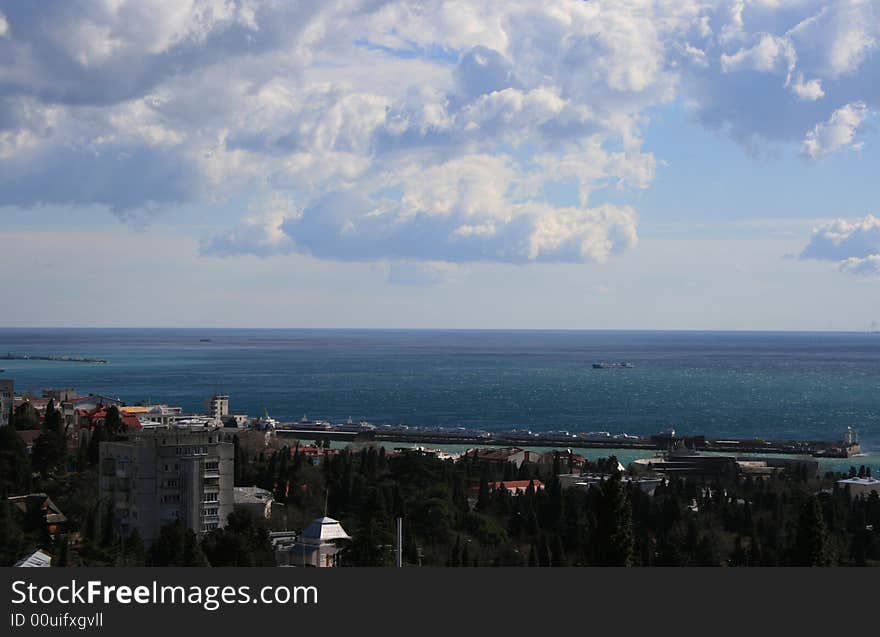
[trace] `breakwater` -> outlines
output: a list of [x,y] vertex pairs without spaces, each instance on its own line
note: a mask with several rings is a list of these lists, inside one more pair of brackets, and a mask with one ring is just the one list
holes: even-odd
[[0,356],[0,360],[20,360],[51,361],[83,363],[107,363],[108,361],[104,359],[98,358],[59,355],[58,356],[48,355],[15,354],[11,353]]
[[703,436],[680,436],[666,432],[650,436],[625,436],[585,437],[573,434],[564,437],[554,433],[472,432],[466,430],[434,428],[428,429],[386,427],[356,430],[342,426],[330,426],[321,428],[281,427],[276,432],[277,436],[309,440],[398,442],[416,444],[530,447],[537,446],[576,449],[624,449],[650,451],[666,451],[679,446],[697,451],[745,454],[813,455],[817,457],[846,458],[861,452],[858,441],[849,440],[833,441],[737,439],[710,439]]

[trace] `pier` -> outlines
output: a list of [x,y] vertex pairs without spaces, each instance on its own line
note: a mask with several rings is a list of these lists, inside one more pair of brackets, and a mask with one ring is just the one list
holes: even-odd
[[5,355],[0,356],[0,360],[22,360],[51,361],[85,363],[107,363],[108,361],[104,359],[87,357],[65,356],[41,355],[19,354],[8,353]]
[[577,449],[624,449],[663,452],[682,446],[695,451],[741,454],[805,455],[819,457],[846,458],[861,452],[860,446],[853,432],[849,430],[841,441],[776,440],[746,439],[709,439],[704,436],[678,436],[673,432],[665,432],[649,436],[610,435],[602,437],[573,434],[563,435],[556,432],[527,433],[511,432],[488,432],[449,428],[383,427],[355,430],[344,425],[329,425],[317,429],[293,425],[276,429],[276,435],[293,439],[363,442],[389,442],[419,444],[521,447],[543,447]]

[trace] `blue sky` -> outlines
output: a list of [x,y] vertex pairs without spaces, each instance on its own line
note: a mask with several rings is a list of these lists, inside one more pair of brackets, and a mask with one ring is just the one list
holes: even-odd
[[0,325],[598,328],[607,329],[865,329],[880,318],[880,223],[878,210],[880,19],[876,2],[796,0],[506,3],[460,2],[268,2],[241,0],[0,2],[0,268],[13,275],[14,299],[0,314]]

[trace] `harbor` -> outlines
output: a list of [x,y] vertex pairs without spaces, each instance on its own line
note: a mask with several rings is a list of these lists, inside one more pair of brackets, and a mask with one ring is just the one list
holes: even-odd
[[467,445],[517,447],[535,446],[574,449],[621,449],[663,452],[679,447],[701,452],[719,452],[735,454],[764,454],[810,456],[821,458],[848,458],[862,453],[856,432],[849,427],[839,441],[813,440],[715,439],[700,435],[678,435],[673,429],[649,436],[637,436],[626,434],[613,435],[608,432],[572,433],[566,432],[535,432],[524,430],[494,432],[456,428],[401,426],[375,426],[365,422],[336,425],[325,422],[301,422],[277,425],[275,435],[282,437],[335,441],[366,441],[443,445]]

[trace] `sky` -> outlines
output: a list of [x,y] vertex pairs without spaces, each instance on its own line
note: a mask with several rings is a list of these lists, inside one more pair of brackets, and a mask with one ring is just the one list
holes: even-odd
[[865,330],[880,324],[880,4],[874,0],[600,0],[514,1],[47,0],[39,3],[0,0],[0,270],[11,290],[0,299],[0,326],[126,326],[609,329]]

